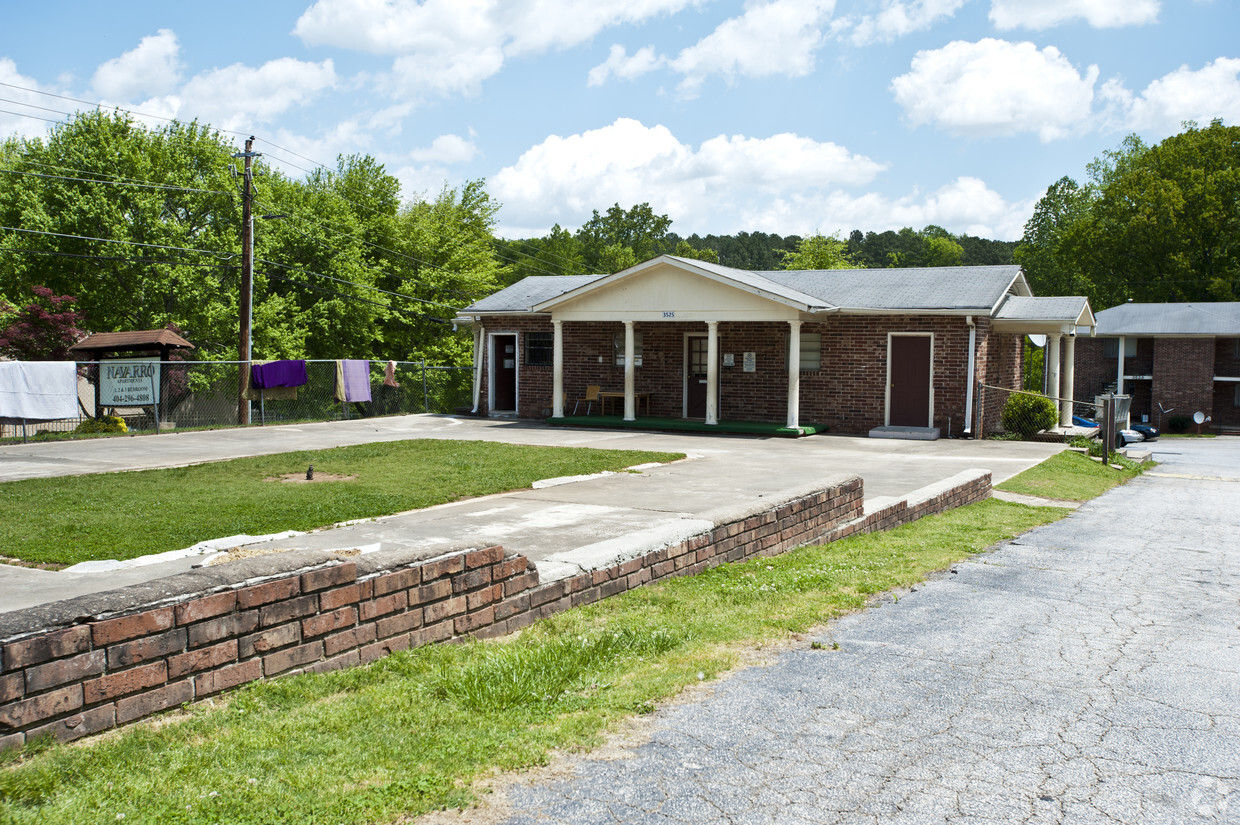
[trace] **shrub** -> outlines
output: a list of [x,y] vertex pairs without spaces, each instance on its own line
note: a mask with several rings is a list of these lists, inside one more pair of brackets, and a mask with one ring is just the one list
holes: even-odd
[[1184,433],[1188,431],[1193,422],[1192,418],[1184,415],[1177,415],[1169,418],[1168,423],[1168,429],[1173,433]]
[[118,416],[106,415],[99,418],[85,420],[75,428],[75,432],[83,434],[110,433],[128,433],[128,428],[124,420]]
[[1013,393],[1008,399],[1001,414],[1001,423],[1005,430],[1017,433],[1025,440],[1031,439],[1034,434],[1052,427],[1058,422],[1058,409],[1052,400],[1044,396],[1027,393]]

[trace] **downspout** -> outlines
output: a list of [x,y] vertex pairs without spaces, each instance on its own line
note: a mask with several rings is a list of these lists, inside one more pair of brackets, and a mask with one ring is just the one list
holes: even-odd
[[967,375],[965,422],[964,434],[972,438],[973,411],[975,376],[976,326],[972,315],[968,315],[965,320],[969,328]]
[[477,415],[479,411],[480,399],[480,389],[483,358],[482,357],[482,342],[484,329],[480,317],[475,317],[473,325],[474,339],[473,357],[474,365],[473,388],[473,405],[471,414]]

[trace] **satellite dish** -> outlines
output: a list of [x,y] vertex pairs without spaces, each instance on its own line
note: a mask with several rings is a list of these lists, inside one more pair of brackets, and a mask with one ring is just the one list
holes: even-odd
[[1194,413],[1193,418],[1194,423],[1201,425],[1206,419],[1203,412],[1198,411]]

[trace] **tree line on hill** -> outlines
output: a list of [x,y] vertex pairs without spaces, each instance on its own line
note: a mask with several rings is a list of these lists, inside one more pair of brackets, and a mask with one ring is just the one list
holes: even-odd
[[[910,267],[1020,263],[1038,295],[1085,294],[1097,310],[1131,298],[1139,301],[1236,300],[1240,282],[1240,129],[1215,122],[1149,146],[1134,136],[1090,165],[1083,185],[1065,176],[1038,203],[1020,242],[989,240],[933,226],[835,236],[783,236],[761,232],[681,237],[648,203],[597,211],[576,232],[557,226],[542,238],[500,239],[494,235],[499,208],[481,180],[409,200],[381,164],[365,154],[340,157],[334,169],[319,168],[293,179],[258,159],[255,197],[254,358],[368,357],[463,365],[470,360],[470,339],[449,322],[460,308],[526,276],[616,272],[665,252],[747,270]],[[64,340],[89,332],[174,327],[197,346],[192,356],[203,361],[236,359],[241,249],[239,182],[231,171],[238,148],[218,132],[196,123],[147,128],[122,113],[80,113],[42,138],[11,138],[0,144],[0,355],[32,358],[31,341],[45,341],[44,353],[63,352]]]

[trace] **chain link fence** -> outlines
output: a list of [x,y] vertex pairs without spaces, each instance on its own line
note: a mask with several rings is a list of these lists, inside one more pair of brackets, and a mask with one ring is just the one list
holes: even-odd
[[[1045,396],[1037,392],[1005,388],[983,384],[979,386],[978,403],[979,437],[996,439],[1064,441],[1078,435],[1092,437],[1099,432],[1098,424],[1083,423],[1101,421],[1101,409],[1094,400],[1074,400],[1072,404],[1072,417],[1081,420],[1067,427],[1060,427],[1061,403],[1067,399]],[[1115,419],[1118,427],[1127,419],[1131,396],[1115,396]]]
[[449,413],[472,404],[472,367],[433,366],[420,362],[394,362],[393,376],[387,381],[385,361],[370,361],[371,401],[343,402],[337,388],[337,361],[306,361],[308,383],[296,388],[248,389],[248,400],[241,401],[243,362],[158,362],[158,404],[128,406],[99,404],[99,363],[83,362],[78,367],[79,417],[71,419],[0,425],[0,440],[36,438],[42,433],[55,434],[95,429],[95,418],[116,416],[129,432],[148,432],[238,426],[243,419],[242,403],[248,407],[250,425],[327,421],[419,413]]

